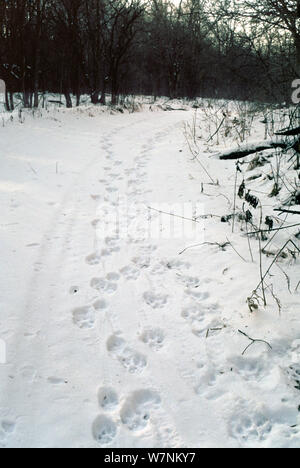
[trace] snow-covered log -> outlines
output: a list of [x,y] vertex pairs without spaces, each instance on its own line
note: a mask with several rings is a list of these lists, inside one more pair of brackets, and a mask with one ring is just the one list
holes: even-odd
[[300,135],[300,127],[297,127],[297,128],[284,131],[278,132],[274,135],[283,136],[295,136]]
[[287,149],[291,146],[284,141],[280,141],[270,140],[271,141],[266,141],[250,144],[235,148],[223,153],[217,155],[218,159],[223,160],[234,160],[243,158],[255,153],[271,149],[278,148]]

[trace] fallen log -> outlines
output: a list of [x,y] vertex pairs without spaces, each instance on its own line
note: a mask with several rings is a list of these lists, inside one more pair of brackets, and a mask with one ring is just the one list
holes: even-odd
[[270,140],[272,141],[268,141],[260,142],[243,146],[230,150],[226,152],[217,154],[216,157],[221,160],[232,160],[241,159],[255,153],[267,150],[279,148],[284,149],[288,149],[292,147],[285,141],[276,141]]
[[48,104],[49,103],[61,105],[65,105],[62,101],[56,100],[48,100]]
[[277,212],[286,213],[296,215],[300,215],[300,211],[291,210],[283,209],[276,209],[273,211]]
[[275,133],[275,135],[282,136],[295,136],[300,135],[300,127],[297,127],[297,128],[284,131],[282,131]]

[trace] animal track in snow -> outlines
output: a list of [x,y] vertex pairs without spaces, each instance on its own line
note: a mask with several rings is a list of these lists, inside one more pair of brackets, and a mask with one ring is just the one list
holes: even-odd
[[132,259],[132,262],[140,269],[148,269],[150,266],[151,262],[151,258],[149,257],[136,257]]
[[106,277],[107,280],[110,281],[119,281],[121,277],[120,276],[118,273],[112,272],[113,273],[108,273]]
[[158,276],[160,276],[164,275],[166,271],[165,266],[161,263],[156,263],[151,269],[150,271],[151,275]]
[[144,245],[139,248],[140,253],[144,255],[151,255],[157,250],[157,246],[153,245]]
[[91,198],[95,201],[99,202],[101,199],[101,195],[97,195],[99,194],[95,195],[91,195]]
[[92,221],[92,224],[91,222],[92,227],[97,228],[98,224],[100,223],[100,219],[96,219]]
[[128,399],[125,403],[121,411],[121,420],[124,425],[131,431],[137,432],[145,429],[148,425],[151,419],[151,413],[159,408],[161,403],[161,399],[158,393],[154,391],[150,390],[142,390],[134,393]]
[[200,279],[196,277],[186,276],[178,275],[178,278],[180,282],[184,285],[189,288],[198,288],[200,285]]
[[112,389],[110,388],[100,388],[98,392],[98,400],[100,408],[101,408],[105,411],[113,411],[118,407],[119,401],[117,393]]
[[184,308],[182,312],[182,317],[190,323],[193,324],[196,322],[203,322],[205,319],[205,309],[199,304],[194,304]]
[[118,359],[122,366],[126,369],[131,373],[140,373],[144,370],[147,365],[147,358],[140,353],[133,350],[127,346],[124,339],[117,335],[112,335],[109,339],[107,343],[107,348],[108,352]]
[[132,179],[128,181],[128,187],[133,187],[137,185],[141,185],[142,182],[140,180],[136,179]]
[[221,385],[220,381],[223,376],[223,373],[218,372],[214,369],[209,369],[206,373],[202,374],[200,380],[199,384],[197,384],[194,390],[197,395],[202,396],[208,400],[216,400],[225,394],[223,385]]
[[56,386],[68,383],[66,382],[67,381],[61,378],[52,376],[53,377],[48,377],[47,381],[51,384]]
[[124,180],[123,179],[122,175],[121,177],[120,174],[112,173],[108,175],[110,176],[108,177],[110,177],[112,181],[117,180],[122,181],[120,180]]
[[[239,412],[235,415],[232,418],[229,425],[229,430],[232,437],[236,439],[242,444],[254,442],[255,443],[263,441],[267,439],[270,434],[272,430],[272,424],[265,415],[261,412],[256,410],[252,411],[249,407],[246,415]],[[246,410],[243,412],[246,413]]]
[[156,351],[161,349],[163,347],[165,338],[164,331],[159,328],[155,328],[153,329],[148,329],[144,330],[140,337],[140,339],[143,343],[147,345]]
[[200,337],[210,329],[215,329],[220,328],[220,330],[224,328],[224,324],[221,324],[219,320],[213,318],[211,313],[216,313],[218,310],[218,306],[214,304],[211,305],[195,303],[184,308],[182,312],[182,316],[192,327],[192,331],[196,336]]
[[128,280],[136,280],[139,278],[140,274],[140,270],[136,268],[133,266],[126,266],[120,270],[120,273]]
[[267,364],[261,359],[252,358],[248,357],[242,357],[238,356],[230,360],[229,364],[244,380],[249,381],[254,380],[255,382],[259,382],[265,378],[267,373]]
[[97,311],[101,311],[107,309],[108,305],[106,301],[101,299],[102,300],[97,300],[93,305],[94,309]]
[[117,433],[117,427],[115,423],[109,418],[103,415],[99,415],[96,419],[93,424],[92,432],[94,439],[98,442],[100,446],[104,446],[108,445],[112,443],[116,437]]
[[204,301],[210,297],[210,295],[208,292],[204,292],[200,291],[197,289],[186,289],[185,292],[185,294],[193,299],[194,299],[201,302]]
[[111,248],[113,248],[117,247],[120,239],[117,237],[106,237],[105,240],[106,245]]
[[73,321],[75,325],[82,329],[88,329],[93,328],[93,327],[95,323],[95,311],[93,307],[87,306],[85,307],[77,308],[73,310]]
[[16,423],[10,420],[2,420],[1,423],[1,428],[5,434],[9,435],[10,434],[14,433],[16,425]]
[[118,245],[119,238],[107,238],[106,237],[105,242],[107,246],[106,248],[102,250],[101,254],[104,258],[105,256],[107,257],[111,255],[120,251],[120,247]]
[[111,250],[109,249],[102,249],[101,253],[101,257],[109,257],[111,254]]
[[100,255],[96,253],[94,253],[92,254],[86,258],[86,263],[92,266],[97,265],[100,263],[101,259]]
[[164,294],[162,294],[152,291],[147,291],[149,292],[145,292],[143,296],[145,301],[148,305],[154,309],[158,309],[163,308],[165,307],[168,301],[168,296]]
[[188,262],[184,262],[177,260],[172,260],[168,261],[164,261],[163,264],[167,269],[172,270],[179,271],[180,274],[184,268],[185,269],[187,270],[191,268],[191,266]]
[[109,281],[103,278],[95,278],[91,280],[91,287],[102,293],[113,294],[117,291],[118,287],[116,283]]
[[115,187],[107,187],[105,190],[110,193],[114,193],[118,192],[119,189]]

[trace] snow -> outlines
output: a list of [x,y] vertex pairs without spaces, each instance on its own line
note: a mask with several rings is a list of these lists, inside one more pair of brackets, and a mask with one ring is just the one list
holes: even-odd
[[[250,313],[247,300],[259,282],[258,241],[251,239],[254,261],[250,257],[247,238],[237,225],[233,235],[230,223],[221,223],[219,217],[231,213],[235,179],[235,163],[211,158],[211,152],[223,151],[225,144],[217,146],[215,139],[207,149],[206,113],[197,110],[201,128],[200,157],[209,173],[219,180],[219,186],[214,186],[188,151],[184,136],[184,122],[192,120],[196,111],[151,112],[147,106],[137,113],[104,112],[86,107],[71,110],[52,109],[35,116],[25,112],[22,119],[6,120],[0,131],[0,201],[1,205],[0,338],[6,344],[7,364],[0,364],[0,447],[227,447],[291,448],[300,446],[299,380],[300,360],[299,289],[299,260],[282,260],[281,265],[291,279],[291,294],[285,277],[275,265],[272,281],[274,290],[282,305],[281,315],[274,300]],[[261,177],[251,182],[252,189],[261,194],[271,216],[280,199],[268,199],[273,183]],[[121,235],[117,236],[113,229],[120,199],[129,214],[118,219]],[[253,140],[263,139],[264,125],[255,120]],[[283,231],[268,249],[278,251],[286,235]],[[269,343],[256,342],[243,354],[250,341],[238,331]],[[159,212],[199,219],[197,230],[193,222]],[[267,170],[260,167],[249,172],[249,176]],[[265,269],[274,260],[266,259]]]

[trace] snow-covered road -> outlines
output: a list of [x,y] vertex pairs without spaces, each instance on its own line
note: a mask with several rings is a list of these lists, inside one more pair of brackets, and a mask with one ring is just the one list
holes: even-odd
[[[42,118],[1,128],[0,230],[1,244],[0,338],[7,344],[7,363],[0,366],[0,447],[217,447],[295,445],[300,441],[299,431],[291,428],[298,420],[294,412],[293,391],[289,391],[280,368],[288,365],[299,351],[299,342],[287,354],[280,351],[291,330],[283,331],[279,317],[271,309],[253,320],[246,305],[245,284],[256,281],[257,265],[247,264],[247,275],[241,273],[240,259],[231,249],[223,250],[214,245],[178,254],[192,244],[203,242],[202,233],[208,242],[225,242],[229,229],[209,218],[201,227],[200,237],[188,239],[181,235],[168,237],[168,216],[163,217],[161,227],[163,239],[145,234],[144,229],[160,217],[159,213],[146,207],[183,207],[195,202],[200,212],[224,214],[227,206],[226,198],[214,198],[216,188],[210,187],[210,197],[201,194],[202,169],[190,160],[184,143],[183,122],[191,118],[193,113],[170,112],[88,117],[75,112],[60,114],[54,119]],[[116,236],[106,230],[107,214],[120,210],[120,201],[129,205],[129,233]],[[269,339],[278,352],[274,358],[267,346],[255,347],[246,358],[240,354],[248,343],[237,331],[242,328]],[[223,177],[232,184],[232,165],[222,163]],[[207,160],[205,165],[217,177],[220,163]]]

